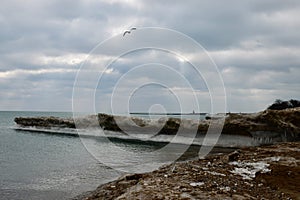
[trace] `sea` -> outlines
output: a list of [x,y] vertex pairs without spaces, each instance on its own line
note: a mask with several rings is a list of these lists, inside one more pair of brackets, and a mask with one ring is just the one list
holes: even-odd
[[6,200],[10,199],[15,200],[22,199],[40,200],[69,199],[84,192],[95,189],[100,184],[113,180],[122,175],[122,172],[117,171],[101,163],[97,160],[86,150],[79,137],[71,137],[63,135],[40,134],[28,131],[24,132],[14,130],[14,118],[21,116],[46,116],[71,117],[73,113],[47,112],[20,112],[0,111],[0,118],[0,199]]
[[[80,137],[74,137],[74,134],[62,134],[71,130],[53,130],[60,134],[50,134],[46,132],[38,132],[34,129],[30,130],[16,130],[16,124],[13,122],[15,117],[49,116],[62,117],[72,117],[72,112],[56,112],[0,111],[0,199],[6,200],[11,199],[15,200],[22,199],[40,200],[69,199],[85,192],[93,190],[100,185],[116,179],[128,172],[141,172],[150,171],[157,167],[170,162],[169,158],[179,149],[185,149],[184,144],[176,144],[170,148],[176,151],[164,151],[158,161],[150,162],[148,157],[146,165],[139,165],[141,168],[134,168],[138,159],[143,159],[143,155],[151,155],[146,152],[151,152],[166,146],[166,142],[151,140],[153,141],[134,139],[134,140],[120,137],[108,139],[104,137],[85,137],[84,139]],[[188,153],[180,158],[182,160],[192,159],[196,154]],[[189,148],[190,152],[197,152],[200,147],[191,145]],[[231,148],[221,149],[214,150],[216,152],[231,151]],[[116,148],[110,148],[114,145],[120,149],[115,151]],[[152,168],[148,166],[152,164]]]

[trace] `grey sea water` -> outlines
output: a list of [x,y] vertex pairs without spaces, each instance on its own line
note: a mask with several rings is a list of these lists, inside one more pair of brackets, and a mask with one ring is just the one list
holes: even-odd
[[14,124],[13,119],[18,116],[49,116],[70,117],[71,113],[28,112],[0,112],[0,199],[56,199],[67,199],[86,191],[94,189],[100,184],[116,178],[121,175],[120,173],[96,161],[86,150],[78,137],[72,137],[44,134],[40,134],[28,132],[17,131],[11,128]]
[[[43,133],[34,131],[34,129],[25,131],[18,131],[13,128],[15,125],[14,118],[21,116],[25,117],[40,116],[72,117],[72,113],[48,112],[20,112],[0,111],[0,199],[43,199],[47,200],[62,199],[68,199],[90,190],[94,190],[99,185],[115,179],[125,173],[115,170],[119,169],[137,172],[142,172],[148,170],[137,167],[136,171],[132,169],[137,160],[131,155],[140,155],[143,160],[143,152],[154,151],[163,147],[167,143],[160,140],[169,141],[171,138],[160,138],[156,141],[142,140],[132,140],[124,137],[107,139],[102,137],[88,137],[84,139],[81,138],[63,134],[65,130],[58,130],[60,134]],[[179,150],[183,147],[183,144],[176,144],[173,151],[159,155],[160,163],[153,163],[148,159],[147,166],[150,169],[149,165],[158,166],[168,162],[168,159]],[[182,157],[181,160],[193,158],[195,154],[199,150],[199,146],[191,146],[189,153]],[[120,154],[111,150],[112,143],[126,153]],[[95,154],[99,154],[98,158],[105,160],[107,165],[103,164],[99,161],[91,153],[91,149]],[[217,149],[213,152],[231,151],[232,149]],[[87,135],[94,135],[92,132]],[[114,166],[114,170],[110,167]]]

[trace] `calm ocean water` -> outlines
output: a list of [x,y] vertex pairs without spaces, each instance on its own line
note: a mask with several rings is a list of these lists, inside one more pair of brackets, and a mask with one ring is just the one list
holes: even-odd
[[[137,172],[150,171],[159,166],[165,163],[174,156],[179,155],[187,145],[179,144],[174,144],[169,151],[159,152],[158,156],[154,157],[148,157],[146,162],[144,156],[147,152],[155,152],[165,146],[168,143],[160,141],[171,140],[170,136],[160,136],[157,141],[143,140],[133,140],[121,137],[107,139],[106,137],[98,137],[97,133],[89,132],[86,134],[94,136],[85,138],[74,137],[62,134],[50,134],[34,132],[33,130],[27,131],[19,131],[12,129],[15,125],[14,118],[20,116],[44,116],[71,117],[73,113],[45,112],[18,112],[0,111],[0,199],[44,199],[48,200],[59,199],[68,199],[78,195],[84,192],[92,190],[101,184],[116,179],[125,173],[114,169],[121,169],[124,171]],[[194,152],[198,152],[199,146],[192,146],[190,151],[180,159],[188,159],[194,157]],[[217,149],[216,152],[224,151],[224,149]],[[58,130],[62,133],[68,130]],[[118,148],[111,148],[113,144]],[[138,163],[142,160],[142,165]]]
[[[44,199],[48,200],[59,199],[68,199],[78,195],[84,192],[92,190],[103,183],[116,179],[124,173],[114,169],[120,167],[123,170],[135,168],[136,158],[131,157],[142,152],[153,151],[165,145],[160,142],[152,142],[132,140],[128,140],[120,138],[116,138],[109,141],[104,138],[99,137],[85,138],[83,143],[79,137],[74,137],[63,135],[39,133],[31,131],[19,131],[12,129],[15,125],[14,118],[21,116],[44,116],[71,117],[73,113],[45,112],[28,112],[6,111],[0,111],[0,199],[15,199]],[[106,165],[108,161],[110,166],[115,166],[113,169],[96,160],[87,150],[85,144],[89,146],[88,150],[105,157]],[[118,152],[113,152],[110,147],[112,141],[126,153],[121,156]],[[168,153],[162,155],[160,164],[169,158]],[[135,172],[143,171],[144,169],[137,168]],[[125,154],[132,152],[135,154]]]
[[74,196],[86,191],[94,189],[100,184],[108,181],[117,178],[121,173],[111,169],[96,161],[86,150],[78,137],[70,137],[45,134],[39,134],[28,132],[16,131],[11,128],[14,124],[13,119],[18,116],[50,116],[70,117],[71,113],[28,112],[0,112],[0,134],[1,138],[0,143],[0,199],[66,199]]

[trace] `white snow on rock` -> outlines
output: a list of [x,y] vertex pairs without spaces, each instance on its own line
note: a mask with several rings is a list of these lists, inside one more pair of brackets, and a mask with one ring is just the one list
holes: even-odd
[[207,171],[207,173],[218,176],[225,176],[223,177],[227,176],[224,174],[212,171]]
[[271,171],[272,170],[268,169],[269,164],[261,161],[259,162],[237,162],[235,161],[228,164],[238,166],[233,169],[235,170],[230,171],[231,173],[239,175],[243,177],[243,179],[250,180],[254,178],[255,178],[255,175],[257,172],[266,173]]
[[189,184],[194,187],[199,186],[205,185],[204,184],[204,182],[193,182]]
[[264,161],[271,162],[280,162],[281,165],[292,166],[298,166],[298,163],[299,161],[293,157],[287,157],[289,156],[282,157],[278,156],[276,157],[269,157],[264,159]]
[[219,189],[226,192],[228,192],[232,189],[231,188],[227,186],[225,187],[220,187]]
[[263,160],[267,161],[274,162],[278,162],[283,159],[281,158],[283,157],[278,156],[274,157],[268,157]]

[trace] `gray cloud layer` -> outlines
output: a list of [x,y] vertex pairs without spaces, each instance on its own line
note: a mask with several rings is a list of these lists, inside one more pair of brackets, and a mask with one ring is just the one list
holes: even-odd
[[[300,3],[296,1],[261,1],[257,0],[247,1],[199,1],[195,0],[185,1],[140,1],[130,0],[126,1],[116,0],[111,1],[81,0],[77,1],[65,0],[56,0],[52,1],[36,0],[21,1],[13,0],[3,0],[0,6],[0,96],[0,110],[72,110],[72,88],[76,76],[76,72],[87,57],[89,52],[100,42],[133,26],[140,27],[147,27],[152,26],[170,28],[181,32],[194,39],[204,47],[216,63],[223,77],[228,100],[228,111],[255,111],[263,109],[277,98],[288,99],[293,98],[300,99],[299,89],[300,85]],[[179,70],[185,69],[185,77],[195,83],[197,79],[186,65],[180,68],[180,59],[174,57],[173,61],[163,54],[156,55],[138,53],[116,63],[112,72],[107,71],[104,85],[105,91],[98,91],[97,97],[111,92],[114,85],[114,80],[136,64],[151,62],[152,56],[154,60],[160,60]],[[202,104],[202,111],[210,111],[210,104],[207,90],[201,79],[196,92]],[[135,109],[146,109],[156,96],[163,98],[163,95],[159,95],[151,88],[148,94],[153,97],[145,98],[145,107],[140,99],[136,101],[140,105]],[[109,111],[107,98],[100,107],[104,111]],[[137,74],[139,79],[146,80],[145,75]],[[130,81],[122,86],[126,93],[126,86],[130,85]],[[193,110],[193,105],[186,107],[187,111]],[[169,80],[176,86],[176,81]],[[176,107],[168,106],[175,111]],[[161,73],[156,75],[161,78]],[[161,100],[157,103],[168,101]]]

